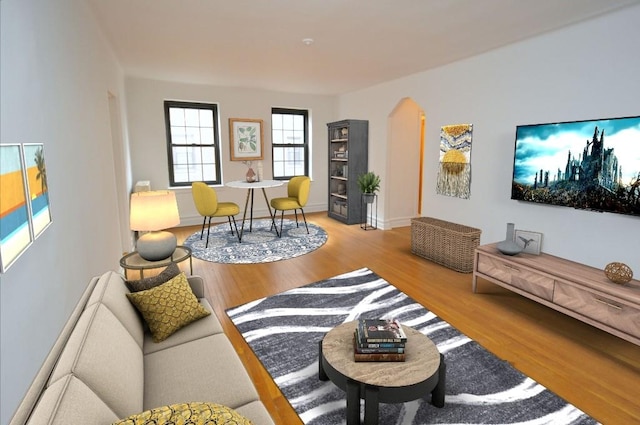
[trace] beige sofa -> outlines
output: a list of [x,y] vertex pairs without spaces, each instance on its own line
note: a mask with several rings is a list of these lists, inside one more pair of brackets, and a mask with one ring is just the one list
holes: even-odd
[[[10,424],[108,424],[148,409],[177,403],[196,402],[212,402],[230,407],[257,425],[274,424],[241,362],[214,313],[183,327],[162,342],[154,343],[139,313],[126,297],[128,289],[122,276],[114,272],[108,272],[101,276],[93,278],[13,418]],[[214,312],[204,296],[204,285],[201,277],[191,276],[187,279],[201,305]]]

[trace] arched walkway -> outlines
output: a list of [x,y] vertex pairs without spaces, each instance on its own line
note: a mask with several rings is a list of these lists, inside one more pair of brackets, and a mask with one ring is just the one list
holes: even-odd
[[422,167],[424,144],[425,115],[423,109],[412,99],[407,97],[400,100],[396,106],[389,115],[388,120],[387,153],[388,152],[386,175],[387,183],[385,194],[385,221],[390,228],[410,225],[411,218],[418,216],[421,210],[422,176]]

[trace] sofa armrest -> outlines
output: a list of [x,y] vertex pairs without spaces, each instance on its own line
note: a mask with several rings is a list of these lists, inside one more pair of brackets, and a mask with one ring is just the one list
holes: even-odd
[[187,277],[189,283],[194,294],[198,298],[205,298],[205,292],[204,281],[202,277],[197,275],[193,275]]
[[9,425],[20,425],[26,423],[36,406],[45,389],[50,376],[65,346],[95,287],[100,277],[94,277],[91,280],[61,331],[52,348],[45,359],[43,364],[37,373],[11,420]]

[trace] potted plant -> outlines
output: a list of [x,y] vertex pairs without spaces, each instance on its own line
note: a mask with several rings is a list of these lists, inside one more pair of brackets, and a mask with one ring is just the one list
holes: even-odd
[[369,172],[362,174],[358,176],[357,183],[359,188],[363,194],[366,203],[372,203],[374,198],[375,193],[379,190],[380,186],[380,177],[373,172],[369,171]]

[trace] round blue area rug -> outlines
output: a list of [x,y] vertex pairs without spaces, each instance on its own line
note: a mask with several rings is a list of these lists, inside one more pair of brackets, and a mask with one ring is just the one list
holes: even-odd
[[[251,264],[273,262],[297,257],[311,252],[322,246],[327,241],[328,235],[320,226],[307,222],[309,230],[308,235],[303,221],[297,228],[294,220],[285,219],[283,223],[282,237],[280,239],[271,228],[271,219],[254,219],[251,233],[249,230],[249,221],[246,222],[241,244],[239,243],[236,235],[231,235],[229,224],[225,223],[211,226],[209,237],[208,247],[205,248],[207,233],[206,226],[201,240],[201,230],[189,236],[183,244],[191,249],[193,257],[211,262],[231,264]],[[280,226],[280,221],[276,219],[276,224]],[[238,221],[239,228],[242,221]]]

